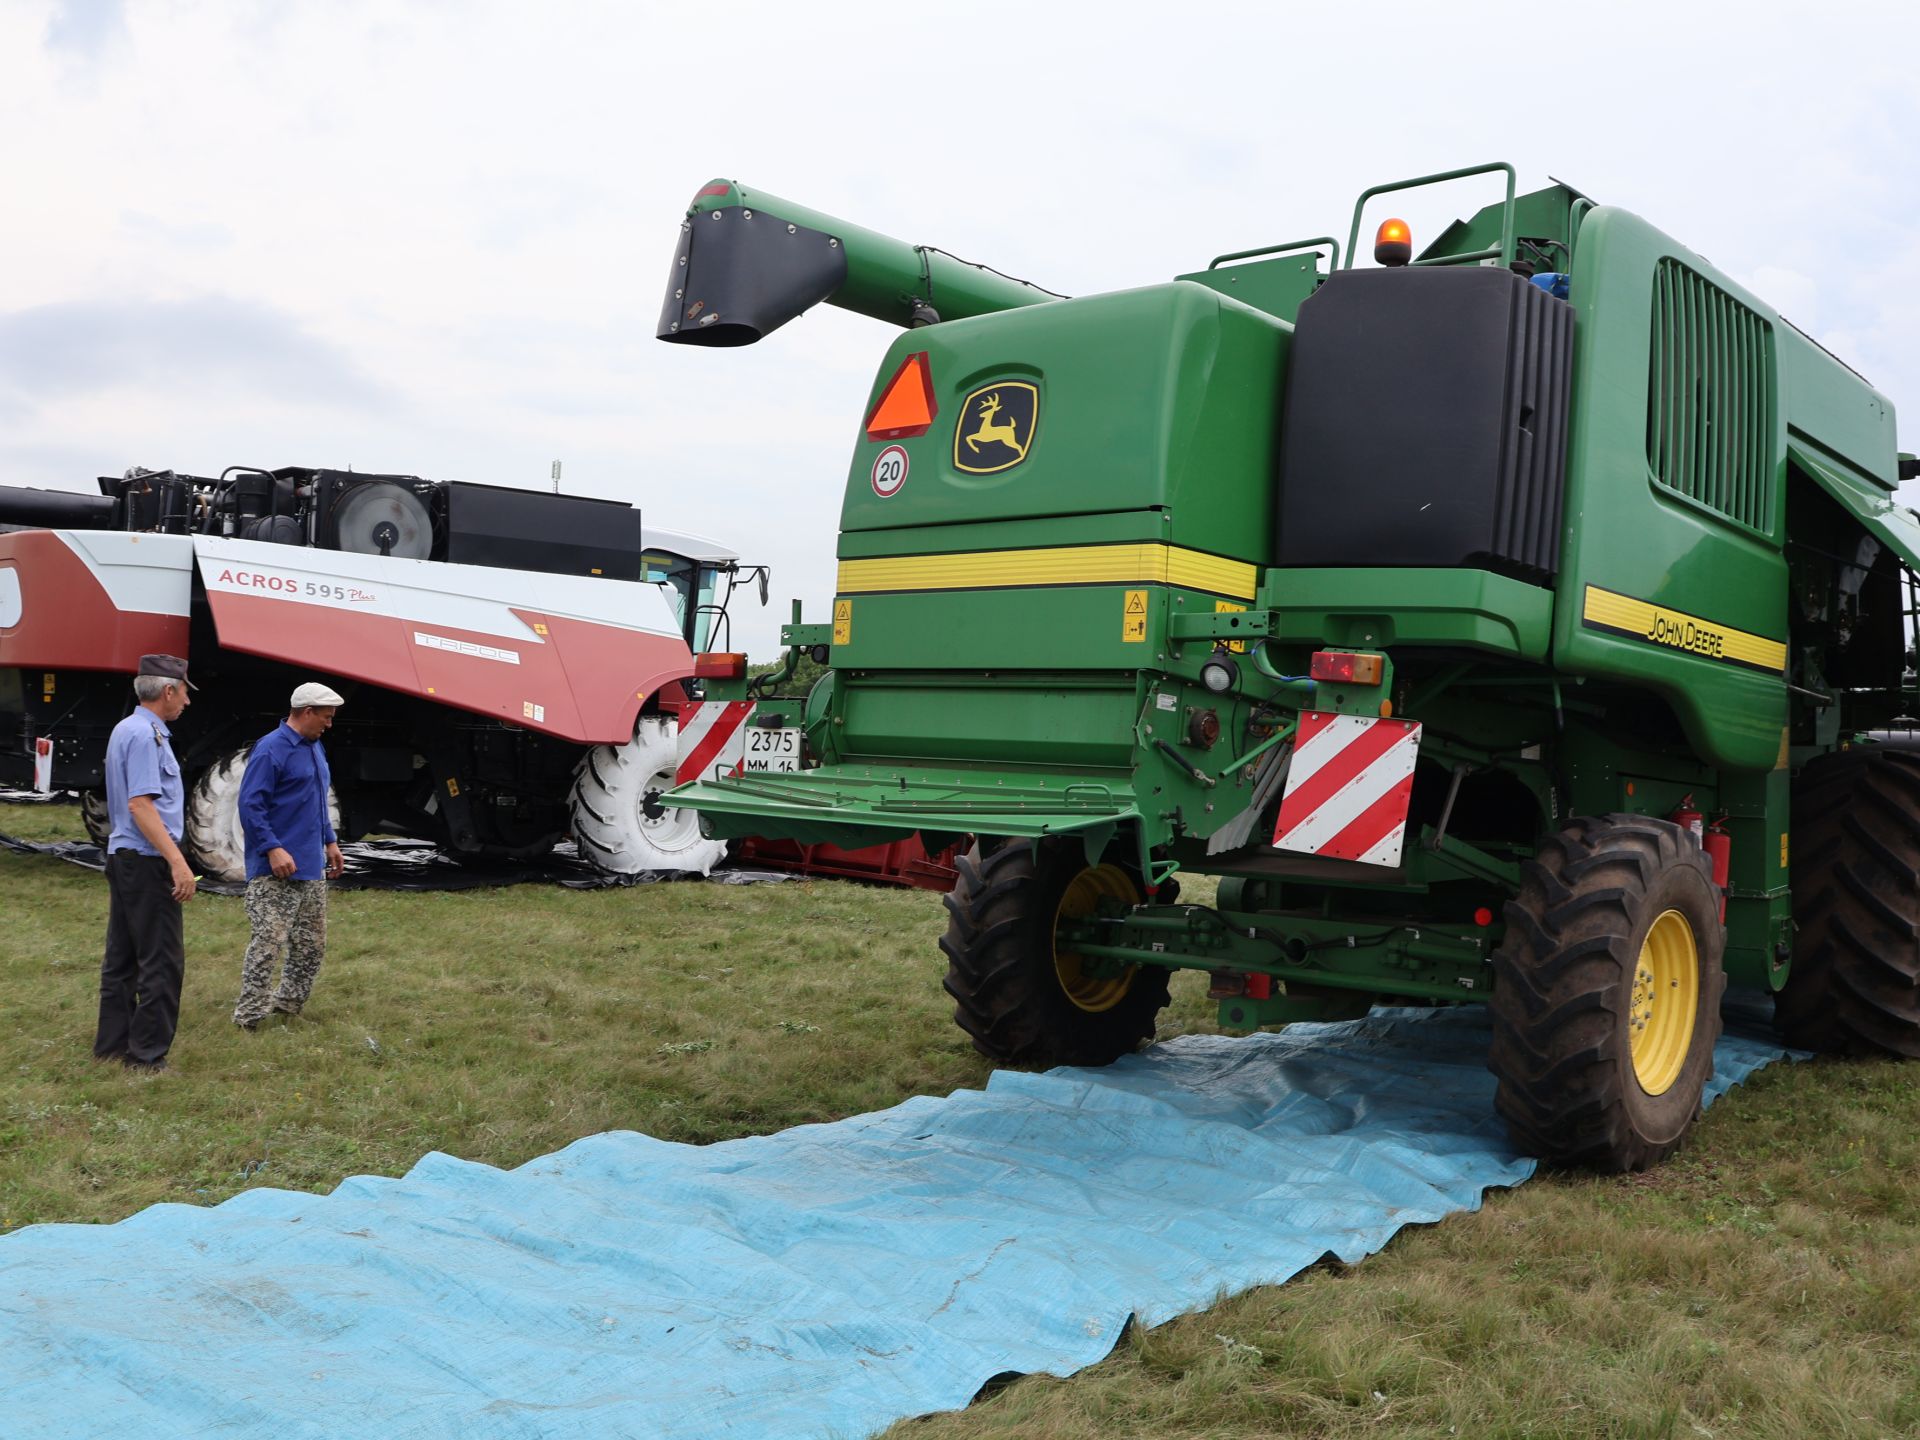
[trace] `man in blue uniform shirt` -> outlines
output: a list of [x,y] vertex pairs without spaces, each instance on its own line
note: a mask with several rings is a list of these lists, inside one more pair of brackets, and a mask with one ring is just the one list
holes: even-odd
[[105,765],[110,830],[106,870],[109,888],[109,919],[100,984],[100,1000],[94,1054],[146,1072],[164,1069],[177,1024],[184,965],[182,905],[195,894],[195,878],[180,849],[184,812],[184,789],[180,767],[171,747],[171,725],[190,703],[186,660],[170,655],[145,655],[133,683],[138,706],[111,733]]
[[[308,999],[325,954],[326,881],[340,875],[344,862],[329,815],[330,773],[321,739],[344,699],[325,685],[309,682],[294,689],[287,720],[256,742],[249,753],[239,799],[248,877],[246,904],[252,934],[243,965],[242,987],[232,1015],[235,1024],[251,1031],[271,1012],[298,1015]],[[278,986],[274,988],[274,971],[284,951],[285,959]]]

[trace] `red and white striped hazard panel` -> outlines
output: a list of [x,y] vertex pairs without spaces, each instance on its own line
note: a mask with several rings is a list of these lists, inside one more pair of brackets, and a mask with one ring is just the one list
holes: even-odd
[[1303,711],[1273,841],[1275,848],[1390,867],[1400,864],[1421,730],[1420,722]]
[[755,707],[747,701],[690,702],[680,709],[679,720],[676,784],[684,784],[719,773],[732,774],[737,772],[744,760],[745,726]]

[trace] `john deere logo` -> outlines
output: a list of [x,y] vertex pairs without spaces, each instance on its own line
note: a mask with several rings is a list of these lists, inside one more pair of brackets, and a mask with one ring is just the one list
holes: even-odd
[[992,474],[1012,468],[1027,458],[1037,423],[1039,395],[1036,385],[1021,381],[1001,381],[975,389],[963,402],[954,435],[954,466],[963,473]]

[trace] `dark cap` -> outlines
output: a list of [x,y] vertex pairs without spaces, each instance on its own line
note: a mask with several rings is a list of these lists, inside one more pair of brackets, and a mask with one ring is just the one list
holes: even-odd
[[188,679],[187,661],[179,657],[161,654],[150,654],[141,656],[137,675],[159,677],[185,684],[191,689],[198,689]]

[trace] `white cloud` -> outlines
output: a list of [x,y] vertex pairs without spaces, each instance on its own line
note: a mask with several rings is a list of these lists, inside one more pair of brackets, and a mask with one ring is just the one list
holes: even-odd
[[[2,344],[0,459],[7,482],[76,485],[134,462],[215,471],[229,464],[331,463],[539,487],[558,456],[572,488],[634,500],[662,524],[722,537],[825,614],[840,496],[865,392],[892,331],[840,312],[810,314],[751,350],[694,353],[650,338],[681,210],[700,183],[725,174],[907,240],[924,241],[1075,294],[1153,282],[1235,249],[1332,231],[1345,239],[1353,196],[1369,183],[1504,156],[1531,186],[1555,174],[1676,234],[1755,287],[1870,376],[1920,426],[1910,214],[1920,113],[1908,82],[1920,25],[1905,5],[1839,4],[1811,23],[1803,6],[1615,4],[1558,27],[1530,7],[1216,5],[1030,6],[1012,13],[953,3],[674,7],[579,2],[392,6],[364,0],[155,0],[129,7],[26,2],[0,8],[0,133],[8,137],[7,217],[0,221]],[[784,604],[738,631],[765,654]]]
[[86,62],[98,61],[114,43],[125,35],[124,0],[60,0],[53,7],[45,27],[45,43],[48,51],[63,58]]
[[96,393],[138,386],[176,400],[202,394],[210,384],[268,399],[378,410],[385,399],[344,355],[269,308],[215,296],[182,300],[100,299],[61,301],[0,315],[0,390],[26,399]]

